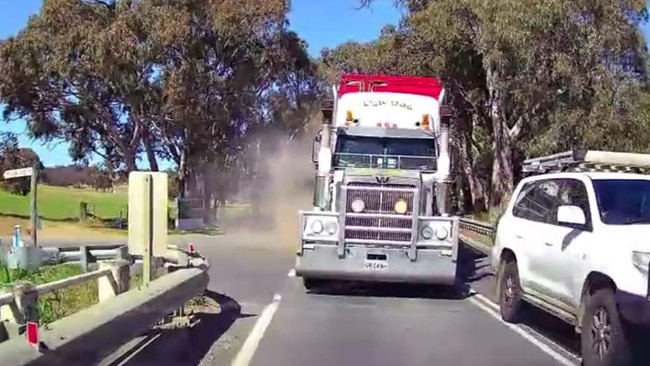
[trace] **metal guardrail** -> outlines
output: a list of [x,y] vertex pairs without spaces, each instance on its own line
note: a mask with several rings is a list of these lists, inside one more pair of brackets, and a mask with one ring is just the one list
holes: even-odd
[[112,270],[107,268],[105,269],[101,269],[91,272],[86,273],[47,283],[35,286],[34,289],[39,296],[53,292],[64,288],[73,286],[81,284],[89,281],[98,279],[105,276],[112,276]]
[[459,228],[471,231],[479,234],[491,236],[495,232],[494,226],[490,223],[483,222],[467,218],[460,218],[459,223]]
[[[165,271],[163,275],[137,289],[128,289],[130,274],[129,268],[132,263],[124,259],[113,260],[100,265],[100,269],[61,280],[25,288],[14,286],[9,293],[0,294],[0,306],[6,315],[8,311],[15,313],[14,322],[2,322],[5,333],[11,333],[8,339],[0,342],[0,351],[3,366],[44,365],[77,365],[96,364],[126,343],[184,306],[188,300],[203,293],[207,287],[209,280],[208,274],[209,262],[198,253],[175,247],[168,247],[178,254],[157,260],[156,270]],[[21,330],[35,305],[38,296],[93,280],[99,281],[99,303],[48,325],[40,330],[38,351],[27,342]]]
[[70,263],[78,264],[82,267],[84,271],[88,271],[92,265],[100,262],[121,259],[127,260],[132,264],[137,258],[129,253],[127,244],[122,245],[102,245],[67,247],[43,247],[37,248],[20,246],[11,248],[6,254],[5,262],[11,268],[22,267],[26,265],[30,268],[33,269],[46,265],[52,265]]

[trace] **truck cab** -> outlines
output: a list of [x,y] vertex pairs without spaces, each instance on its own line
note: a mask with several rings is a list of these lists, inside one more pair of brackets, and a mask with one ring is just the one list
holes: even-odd
[[323,125],[314,143],[312,159],[316,167],[313,209],[299,212],[301,244],[297,254],[296,274],[302,277],[307,288],[320,279],[450,284],[455,284],[458,241],[458,218],[450,216],[448,192],[450,186],[449,115],[443,106],[444,88],[436,78],[421,77],[349,74],[342,76],[338,85],[332,88],[333,100],[323,103]]

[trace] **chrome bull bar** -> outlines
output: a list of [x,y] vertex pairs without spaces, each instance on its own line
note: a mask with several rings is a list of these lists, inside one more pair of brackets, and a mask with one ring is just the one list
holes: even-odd
[[[419,210],[420,206],[420,190],[416,188],[406,187],[357,186],[342,185],[339,204],[339,234],[337,252],[339,258],[344,258],[346,251],[346,244],[408,246],[408,256],[411,261],[415,261],[417,257],[418,223]],[[407,193],[412,195],[411,206],[407,209],[408,214],[384,213],[381,209],[381,202],[379,212],[367,213],[363,213],[348,212],[347,206],[348,202],[348,195],[350,191],[361,191],[387,193]],[[411,234],[408,241],[371,239],[363,238],[346,238],[346,233],[348,230],[363,231],[379,233]],[[392,222],[406,221],[410,219],[410,225],[401,225],[407,227],[399,227],[399,225],[389,227],[358,225],[346,225],[346,218],[369,219],[375,219],[396,220]]]

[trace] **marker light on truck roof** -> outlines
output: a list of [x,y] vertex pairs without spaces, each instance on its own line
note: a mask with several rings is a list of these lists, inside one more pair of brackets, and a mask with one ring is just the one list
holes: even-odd
[[426,114],[422,116],[422,120],[420,125],[422,129],[429,130],[430,128],[430,121],[429,116],[430,115]]

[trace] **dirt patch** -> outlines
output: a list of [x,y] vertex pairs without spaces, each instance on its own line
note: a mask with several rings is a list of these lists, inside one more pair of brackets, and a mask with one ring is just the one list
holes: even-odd
[[[38,232],[40,238],[59,238],[74,239],[103,238],[124,238],[128,233],[123,230],[91,227],[76,223],[58,222],[41,220],[41,228]],[[13,236],[14,225],[21,225],[21,235],[29,235],[31,224],[29,220],[18,218],[4,216],[0,216],[0,237],[6,237]]]

